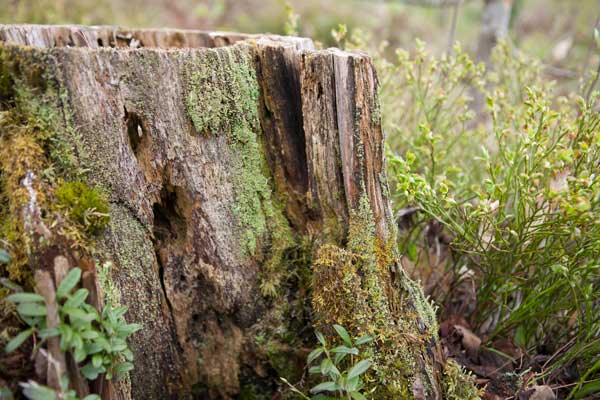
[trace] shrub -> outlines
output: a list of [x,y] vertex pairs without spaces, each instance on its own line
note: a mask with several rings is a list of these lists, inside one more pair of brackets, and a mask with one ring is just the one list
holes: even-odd
[[[597,172],[600,158],[600,116],[596,93],[589,102],[572,93],[568,98],[554,96],[552,83],[543,81],[538,65],[506,46],[499,46],[494,58],[495,66],[478,86],[485,100],[480,120],[465,124],[474,114],[470,111],[468,98],[462,97],[473,79],[482,77],[479,70],[460,52],[439,61],[424,55],[422,47],[411,59],[403,53],[396,64],[384,70],[382,95],[383,109],[398,87],[404,88],[399,97],[415,102],[416,111],[408,110],[408,116],[390,113],[386,115],[390,138],[389,167],[398,207],[416,206],[420,211],[416,224],[422,228],[432,219],[441,223],[450,234],[452,257],[446,265],[456,281],[468,271],[476,281],[477,304],[471,319],[489,342],[499,337],[512,337],[517,345],[526,350],[534,350],[542,346],[557,354],[547,368],[536,376],[540,379],[557,369],[575,363],[582,381],[597,376],[600,345],[600,316],[595,309],[600,300],[600,267],[597,256],[600,252],[600,178]],[[426,248],[417,228],[401,241],[401,250],[406,254],[416,247]],[[454,100],[446,101],[446,93],[457,93]]]

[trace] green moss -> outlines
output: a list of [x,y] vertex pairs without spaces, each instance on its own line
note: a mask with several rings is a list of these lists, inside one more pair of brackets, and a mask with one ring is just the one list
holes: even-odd
[[[373,368],[369,375],[371,388],[377,399],[412,398],[412,385],[417,372],[424,369],[418,355],[425,351],[425,346],[436,334],[435,313],[416,284],[403,275],[393,278],[392,273],[396,264],[396,258],[392,243],[382,243],[376,238],[374,218],[367,197],[363,194],[357,208],[351,212],[347,246],[343,248],[332,244],[326,244],[319,249],[313,268],[313,287],[312,304],[318,330],[328,332],[332,324],[337,323],[344,326],[356,337],[367,333],[376,338],[367,351],[374,362]],[[429,382],[422,382],[428,395],[434,393]],[[431,382],[435,382],[434,378],[425,373]]]
[[475,384],[475,377],[471,374],[464,371],[461,366],[453,360],[449,360],[446,364],[444,371],[443,383],[444,395],[444,399],[449,400],[479,400],[483,394],[484,390],[478,389]]
[[56,198],[59,206],[65,208],[68,216],[75,221],[81,224],[88,234],[95,235],[101,232],[107,226],[109,219],[109,210],[107,198],[98,188],[91,188],[84,183],[79,181],[63,182],[56,190]]

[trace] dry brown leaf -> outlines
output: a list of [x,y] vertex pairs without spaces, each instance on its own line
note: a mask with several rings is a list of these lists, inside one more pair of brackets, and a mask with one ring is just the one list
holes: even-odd
[[553,400],[557,399],[553,391],[550,387],[551,386],[543,385],[537,386],[537,385],[533,387],[534,392],[529,399],[530,400]]

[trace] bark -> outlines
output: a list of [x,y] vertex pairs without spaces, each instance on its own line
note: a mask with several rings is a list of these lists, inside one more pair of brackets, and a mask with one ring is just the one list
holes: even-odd
[[[365,330],[390,339],[388,346],[374,349],[384,371],[401,353],[403,367],[396,370],[398,392],[386,389],[386,396],[398,396],[401,390],[410,398],[441,398],[441,373],[443,365],[434,316],[420,289],[407,278],[396,262],[395,233],[385,175],[383,137],[377,100],[378,83],[373,64],[366,55],[332,49],[317,51],[309,39],[178,30],[129,30],[110,27],[34,26],[0,26],[1,49],[12,61],[12,85],[35,85],[59,117],[55,138],[68,143],[86,182],[104,188],[110,195],[110,221],[91,254],[96,263],[88,263],[85,287],[97,288],[96,299],[128,305],[128,321],[142,323],[144,328],[130,339],[136,362],[129,380],[112,387],[110,398],[229,398],[255,390],[270,395],[279,389],[277,377],[300,375],[308,348],[314,343],[313,326],[326,330],[335,310],[322,308],[317,290],[342,298],[337,283],[314,278],[343,267],[344,257],[358,254],[370,260],[356,271],[356,288],[373,301],[358,304],[372,323],[359,324],[350,316],[346,322],[356,333]],[[330,270],[325,267],[328,253],[335,259]],[[42,73],[33,75],[30,65],[37,65]]]

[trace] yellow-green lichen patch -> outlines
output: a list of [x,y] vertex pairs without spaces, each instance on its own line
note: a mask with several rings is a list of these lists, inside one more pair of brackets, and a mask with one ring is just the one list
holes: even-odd
[[207,50],[201,53],[198,59],[191,63],[189,72],[188,93],[186,99],[188,113],[197,132],[201,134],[225,135],[231,152],[231,169],[235,197],[234,210],[242,230],[242,239],[244,250],[251,255],[255,254],[257,243],[267,230],[268,221],[276,216],[269,183],[268,170],[259,138],[260,126],[258,111],[259,89],[249,47],[235,46]]
[[[367,333],[375,338],[366,353],[373,359],[373,369],[368,375],[368,386],[373,389],[375,398],[381,399],[412,398],[412,388],[416,377],[426,375],[429,382],[421,382],[428,396],[434,392],[430,382],[434,382],[433,376],[419,372],[425,368],[419,355],[426,351],[426,346],[435,334],[436,324],[428,320],[435,314],[421,292],[414,293],[414,284],[407,282],[398,284],[392,276],[396,258],[391,243],[383,243],[376,237],[374,220],[368,198],[363,194],[356,210],[351,213],[347,245],[345,249],[332,244],[326,244],[319,249],[313,267],[313,286],[312,303],[317,329],[328,332],[334,323],[345,326],[355,337]],[[424,312],[426,322],[420,320]],[[417,308],[414,303],[420,303]]]

